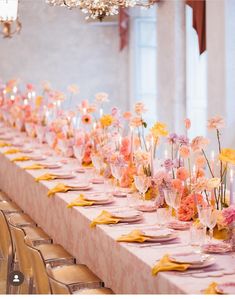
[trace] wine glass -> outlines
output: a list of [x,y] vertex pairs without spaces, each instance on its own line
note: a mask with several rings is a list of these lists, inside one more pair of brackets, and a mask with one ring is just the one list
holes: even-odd
[[212,241],[213,237],[213,230],[216,225],[217,221],[218,212],[210,206],[205,207],[199,206],[198,207],[198,215],[201,223],[205,226],[209,228],[209,232],[210,242]]
[[96,154],[92,154],[91,157],[92,162],[95,168],[99,178],[101,171],[101,170],[103,167],[104,166],[103,159],[100,155]]
[[163,190],[164,194],[165,200],[167,204],[170,208],[170,216],[172,216],[173,207],[175,209],[176,213],[176,219],[177,217],[177,211],[180,205],[181,199],[181,195],[178,191],[169,189],[165,189]]
[[138,176],[134,176],[134,179],[135,185],[138,190],[140,194],[141,199],[144,201],[145,199],[145,194],[147,191],[149,187],[150,183],[149,177],[148,177],[145,175],[136,175]]
[[116,179],[117,184],[118,186],[118,182],[120,186],[120,182],[124,172],[126,166],[122,164],[118,164],[112,163],[111,165],[110,163],[111,172],[114,178]]
[[74,145],[73,148],[74,156],[76,157],[78,164],[79,167],[81,167],[83,158],[84,156],[85,150],[85,146],[83,145],[78,146]]

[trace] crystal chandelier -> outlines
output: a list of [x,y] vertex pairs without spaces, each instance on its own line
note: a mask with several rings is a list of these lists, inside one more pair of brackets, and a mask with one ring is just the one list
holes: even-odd
[[79,6],[79,1],[77,0],[46,0],[46,3],[52,6],[63,6],[69,8],[74,8]]
[[66,7],[71,8],[77,7],[81,9],[81,11],[87,15],[86,19],[92,18],[93,19],[98,19],[102,21],[104,17],[109,16],[117,15],[119,12],[119,8],[125,8],[137,6],[145,7],[147,8],[151,6],[159,0],[46,0],[47,3],[53,6],[62,6]]
[[11,38],[15,33],[19,33],[21,29],[22,26],[17,17],[18,7],[18,0],[0,0],[0,23],[2,27],[2,32],[1,32],[5,38]]

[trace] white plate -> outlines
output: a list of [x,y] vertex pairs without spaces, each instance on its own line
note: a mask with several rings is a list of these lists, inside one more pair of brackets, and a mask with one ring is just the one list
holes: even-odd
[[24,153],[32,153],[34,151],[32,149],[28,149],[24,148],[26,149],[21,149],[21,152]]
[[111,214],[116,217],[126,219],[132,219],[141,215],[141,216],[144,215],[140,212],[135,210],[129,210],[123,211],[123,210],[121,211],[112,211]]
[[48,163],[44,162],[39,164],[43,165],[42,166],[48,169],[57,169],[62,167],[62,166],[59,162],[57,163]]
[[71,179],[76,177],[73,173],[69,172],[60,172],[62,173],[58,172],[53,172],[52,175],[54,175],[58,178],[56,179]]
[[208,260],[210,256],[206,254],[203,254],[191,252],[181,252],[183,253],[174,254],[170,255],[169,258],[171,261],[179,263],[189,263],[193,265],[199,265],[203,264]]
[[44,156],[38,156],[34,155],[36,156],[29,156],[30,159],[36,161],[41,161],[46,159],[46,157]]

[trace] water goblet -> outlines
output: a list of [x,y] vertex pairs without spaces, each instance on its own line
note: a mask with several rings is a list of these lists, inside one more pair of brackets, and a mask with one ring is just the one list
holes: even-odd
[[169,210],[165,208],[159,208],[157,211],[157,223],[161,226],[159,227],[164,227],[167,222],[168,222],[169,216]]
[[145,194],[147,191],[149,187],[150,183],[150,178],[145,175],[138,175],[133,177],[135,178],[134,179],[135,185],[138,191],[139,191],[140,197],[144,202],[145,199]]
[[81,167],[85,151],[85,146],[83,145],[78,146],[74,145],[73,148],[74,155],[77,161],[79,167]]

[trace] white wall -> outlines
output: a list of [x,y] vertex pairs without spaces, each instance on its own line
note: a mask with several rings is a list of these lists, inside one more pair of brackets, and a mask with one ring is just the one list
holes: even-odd
[[79,9],[69,10],[63,7],[51,7],[45,4],[45,0],[21,0],[19,6],[19,16],[23,26],[22,31],[19,36],[15,36],[11,39],[2,39],[0,36],[0,78],[7,80],[11,78],[19,77],[25,82],[30,82],[38,84],[43,80],[49,80],[54,88],[65,91],[68,85],[75,83],[80,87],[80,93],[79,98],[86,98],[93,99],[95,92],[104,91],[110,94],[110,99],[113,103],[124,107],[128,98],[128,58],[127,51],[119,52],[119,37],[117,24],[109,26],[102,26],[86,23],[84,14],[79,11]]

